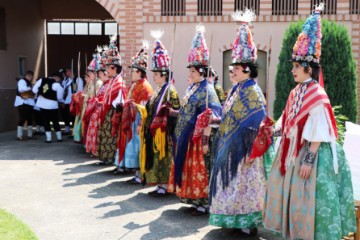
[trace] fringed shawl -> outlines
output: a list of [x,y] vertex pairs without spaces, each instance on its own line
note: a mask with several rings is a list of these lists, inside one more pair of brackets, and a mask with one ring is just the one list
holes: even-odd
[[[286,171],[286,163],[292,162],[298,156],[300,149],[305,145],[302,136],[303,130],[308,117],[311,110],[323,103],[329,114],[333,131],[334,131],[336,138],[337,134],[336,122],[333,111],[330,104],[330,101],[324,89],[316,82],[313,81],[309,83],[298,84],[291,92],[287,101],[285,109],[282,116],[282,138],[279,149],[280,159],[281,162],[280,171],[283,176]],[[306,87],[305,93],[302,98],[296,95],[300,87]],[[293,106],[298,106],[298,111],[295,116],[292,116]]]
[[105,92],[103,104],[101,113],[100,116],[101,122],[102,124],[108,111],[111,109],[112,103],[117,97],[120,91],[121,90],[123,98],[125,98],[127,92],[125,84],[123,81],[121,74],[117,75],[117,76],[110,80],[110,84],[108,87],[106,92]]
[[183,167],[187,152],[189,143],[190,143],[197,119],[197,116],[205,111],[206,107],[206,88],[208,88],[209,107],[212,111],[213,117],[219,118],[221,115],[221,106],[219,100],[213,87],[208,81],[204,80],[200,82],[192,84],[187,90],[187,94],[194,85],[198,84],[199,86],[195,92],[188,98],[187,103],[180,108],[179,115],[176,126],[175,131],[175,155],[174,159],[175,169],[175,184],[181,187]]
[[245,159],[251,152],[254,140],[258,132],[259,126],[266,116],[266,103],[263,95],[260,89],[253,79],[249,79],[240,85],[235,85],[230,94],[237,94],[232,105],[228,111],[224,113],[217,133],[214,140],[213,144],[212,155],[214,159],[212,174],[210,180],[210,190],[209,195],[210,203],[212,198],[216,193],[216,179],[220,171],[223,189],[227,187],[232,179],[236,177],[239,163]]

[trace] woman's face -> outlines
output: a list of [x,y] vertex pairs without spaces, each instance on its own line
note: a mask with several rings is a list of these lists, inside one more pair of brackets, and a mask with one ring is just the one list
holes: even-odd
[[163,85],[166,81],[166,77],[164,74],[162,77],[160,72],[153,72],[153,80],[156,85],[159,86]]
[[229,73],[229,79],[232,84],[232,85],[236,84],[235,80],[234,79],[234,75],[232,70],[230,70]]
[[131,69],[132,73],[131,71],[132,77],[132,81],[136,81],[141,79],[141,71],[137,69],[133,68]]
[[293,62],[293,67],[291,71],[291,72],[293,75],[295,82],[300,83],[301,83],[310,78],[311,78],[311,67],[310,70],[308,73],[305,73],[305,67],[304,67],[298,62]]
[[244,73],[244,68],[240,65],[234,65],[233,68],[233,78],[235,83],[238,83],[243,81],[249,78],[249,73]]
[[95,72],[90,71],[86,74],[90,77],[89,78],[90,83],[91,81],[95,81],[96,76],[95,73]]
[[108,65],[106,66],[106,70],[107,72],[109,77],[114,77],[116,74],[116,66],[114,65]]
[[85,80],[86,84],[89,84],[91,82],[90,77],[88,74],[85,74]]
[[200,74],[196,69],[195,67],[190,67],[189,70],[188,79],[189,77],[189,83],[193,83],[200,82],[202,80],[202,76]]
[[102,80],[103,81],[105,81],[106,77],[106,75],[104,71],[98,71],[97,75],[98,73],[98,78]]

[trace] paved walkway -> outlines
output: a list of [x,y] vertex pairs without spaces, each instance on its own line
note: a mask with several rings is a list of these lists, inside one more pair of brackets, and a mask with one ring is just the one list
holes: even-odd
[[[241,239],[241,237],[232,231],[208,226],[208,216],[194,217],[183,211],[186,205],[179,203],[178,199],[174,196],[158,199],[151,198],[147,194],[150,188],[130,185],[126,184],[126,180],[130,179],[132,175],[122,176],[115,176],[110,172],[114,167],[100,167],[95,165],[96,161],[83,152],[82,145],[74,144],[69,138],[61,143],[44,144],[44,137],[40,137],[36,140],[21,142],[15,141],[15,132],[0,134],[0,208],[3,208],[16,215],[32,228],[41,240],[107,240],[128,239],[132,240],[167,239]],[[261,229],[258,237],[245,239],[276,239],[273,234]]]

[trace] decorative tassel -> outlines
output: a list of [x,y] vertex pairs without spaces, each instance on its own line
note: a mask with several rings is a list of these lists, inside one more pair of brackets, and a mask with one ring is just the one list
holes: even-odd
[[166,146],[166,132],[161,130],[161,128],[157,128],[156,131],[156,133],[154,139],[154,150],[155,152],[159,152],[159,160],[161,160],[165,158],[166,154],[165,148]]

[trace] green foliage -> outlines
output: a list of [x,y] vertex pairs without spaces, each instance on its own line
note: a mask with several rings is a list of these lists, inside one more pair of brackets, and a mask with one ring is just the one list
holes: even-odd
[[334,106],[333,109],[335,116],[337,127],[338,133],[338,137],[337,142],[342,145],[343,145],[344,142],[345,132],[346,131],[345,122],[349,120],[346,116],[342,115],[339,111],[342,107],[343,106]]
[[[356,64],[352,54],[351,41],[347,29],[343,26],[327,20],[322,20],[322,54],[320,62],[323,70],[325,89],[333,106],[340,105],[343,107],[338,109],[339,113],[348,117],[350,121],[357,122],[358,103],[357,100],[357,79]],[[286,103],[289,93],[296,86],[291,73],[292,63],[288,61],[291,58],[293,45],[295,44],[298,35],[302,29],[303,21],[292,23],[285,33],[281,52],[279,58],[279,64],[277,68],[276,80],[276,99],[274,105],[274,117],[277,119],[281,115]]]
[[39,240],[36,236],[27,226],[14,216],[4,210],[0,209],[0,239],[5,240]]

